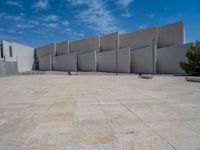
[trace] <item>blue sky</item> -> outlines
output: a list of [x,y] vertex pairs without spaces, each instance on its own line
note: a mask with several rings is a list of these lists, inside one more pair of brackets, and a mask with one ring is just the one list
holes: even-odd
[[121,33],[135,31],[150,27],[161,26],[181,20],[184,21],[186,29],[186,42],[192,42],[190,41],[200,40],[200,0],[0,0],[0,39],[14,41],[29,45],[34,47],[55,41],[57,42],[62,41],[67,39],[72,41],[78,39],[80,39],[96,35],[102,35],[117,31]]

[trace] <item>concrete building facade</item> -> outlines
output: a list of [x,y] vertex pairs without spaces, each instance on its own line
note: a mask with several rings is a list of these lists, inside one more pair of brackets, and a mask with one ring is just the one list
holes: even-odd
[[[0,56],[1,70],[5,70],[1,72],[11,72],[7,74],[9,75],[12,74],[13,71],[13,74],[17,74],[17,72],[23,72],[30,71],[33,69],[34,61],[34,48],[28,46],[13,42],[2,40],[0,43]],[[15,68],[16,67],[18,68]]]
[[[111,72],[134,73],[161,74],[184,74],[184,71],[180,67],[179,62],[186,60],[186,52],[191,43],[185,45],[185,31],[183,21],[164,26],[146,29],[135,32],[120,34],[117,32],[101,36],[96,36],[85,39],[70,42],[68,40],[58,43],[52,43],[35,48],[35,61],[39,69],[43,71],[48,71],[52,70],[59,71],[94,71]],[[14,55],[18,57],[18,71],[26,71],[30,70],[33,62],[34,51],[33,48],[28,47],[15,43],[10,44],[9,42],[3,41],[2,48],[3,46],[3,54],[1,51],[1,59],[12,62],[16,62]],[[12,58],[9,55],[9,45],[13,46]],[[14,51],[17,47],[18,51]]]
[[[120,34],[117,32],[106,35],[100,36],[96,36],[89,38],[71,42],[65,42],[65,46],[58,47],[56,43],[36,48],[36,54],[39,53],[38,58],[41,54],[50,55],[52,56],[47,58],[52,60],[41,61],[39,57],[40,70],[49,70],[51,67],[53,70],[76,71],[93,71],[112,72],[135,73],[162,74],[182,74],[185,72],[179,67],[179,62],[186,60],[185,55],[188,48],[191,44],[185,44],[185,35],[184,26],[183,22],[178,22],[176,23],[160,27],[146,29],[135,32]],[[63,55],[65,54],[70,54],[74,57],[77,56],[77,59],[73,59],[69,61],[67,61],[71,55],[65,55],[62,59],[56,55]],[[62,69],[57,69],[56,64],[62,64]],[[44,62],[47,69],[42,68]]]

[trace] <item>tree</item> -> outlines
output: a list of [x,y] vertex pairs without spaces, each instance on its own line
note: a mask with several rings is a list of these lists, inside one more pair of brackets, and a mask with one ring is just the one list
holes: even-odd
[[195,41],[197,42],[189,48],[186,54],[187,59],[188,58],[187,62],[180,62],[180,65],[182,69],[187,73],[185,74],[196,76],[200,76],[200,43],[199,41]]

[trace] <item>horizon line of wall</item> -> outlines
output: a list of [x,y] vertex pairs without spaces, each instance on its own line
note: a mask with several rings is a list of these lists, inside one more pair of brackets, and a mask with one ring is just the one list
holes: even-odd
[[96,36],[85,39],[69,42],[68,40],[60,43],[53,43],[36,48],[36,57],[39,64],[39,70],[46,71],[52,70],[59,71],[95,71],[110,72],[133,73],[147,73],[156,74],[154,73],[163,74],[182,74],[185,72],[180,68],[179,63],[181,61],[185,61],[186,57],[185,55],[187,50],[191,44],[184,44],[185,38],[185,33],[184,26],[183,22],[178,22],[163,27],[146,29],[135,32],[126,33],[121,35],[117,32],[106,35],[101,36]]

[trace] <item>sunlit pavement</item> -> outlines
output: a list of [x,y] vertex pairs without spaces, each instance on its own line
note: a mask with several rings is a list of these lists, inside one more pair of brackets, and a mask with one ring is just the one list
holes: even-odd
[[195,150],[200,149],[200,83],[186,82],[183,77],[163,76],[157,76],[152,79],[141,79],[134,75],[122,75],[118,76],[110,75],[74,75],[70,76],[64,75],[30,75],[28,76],[17,76],[0,78],[0,150],[29,150],[74,150],[78,149],[83,150],[97,149],[98,150],[169,150],[173,149],[186,150]]

